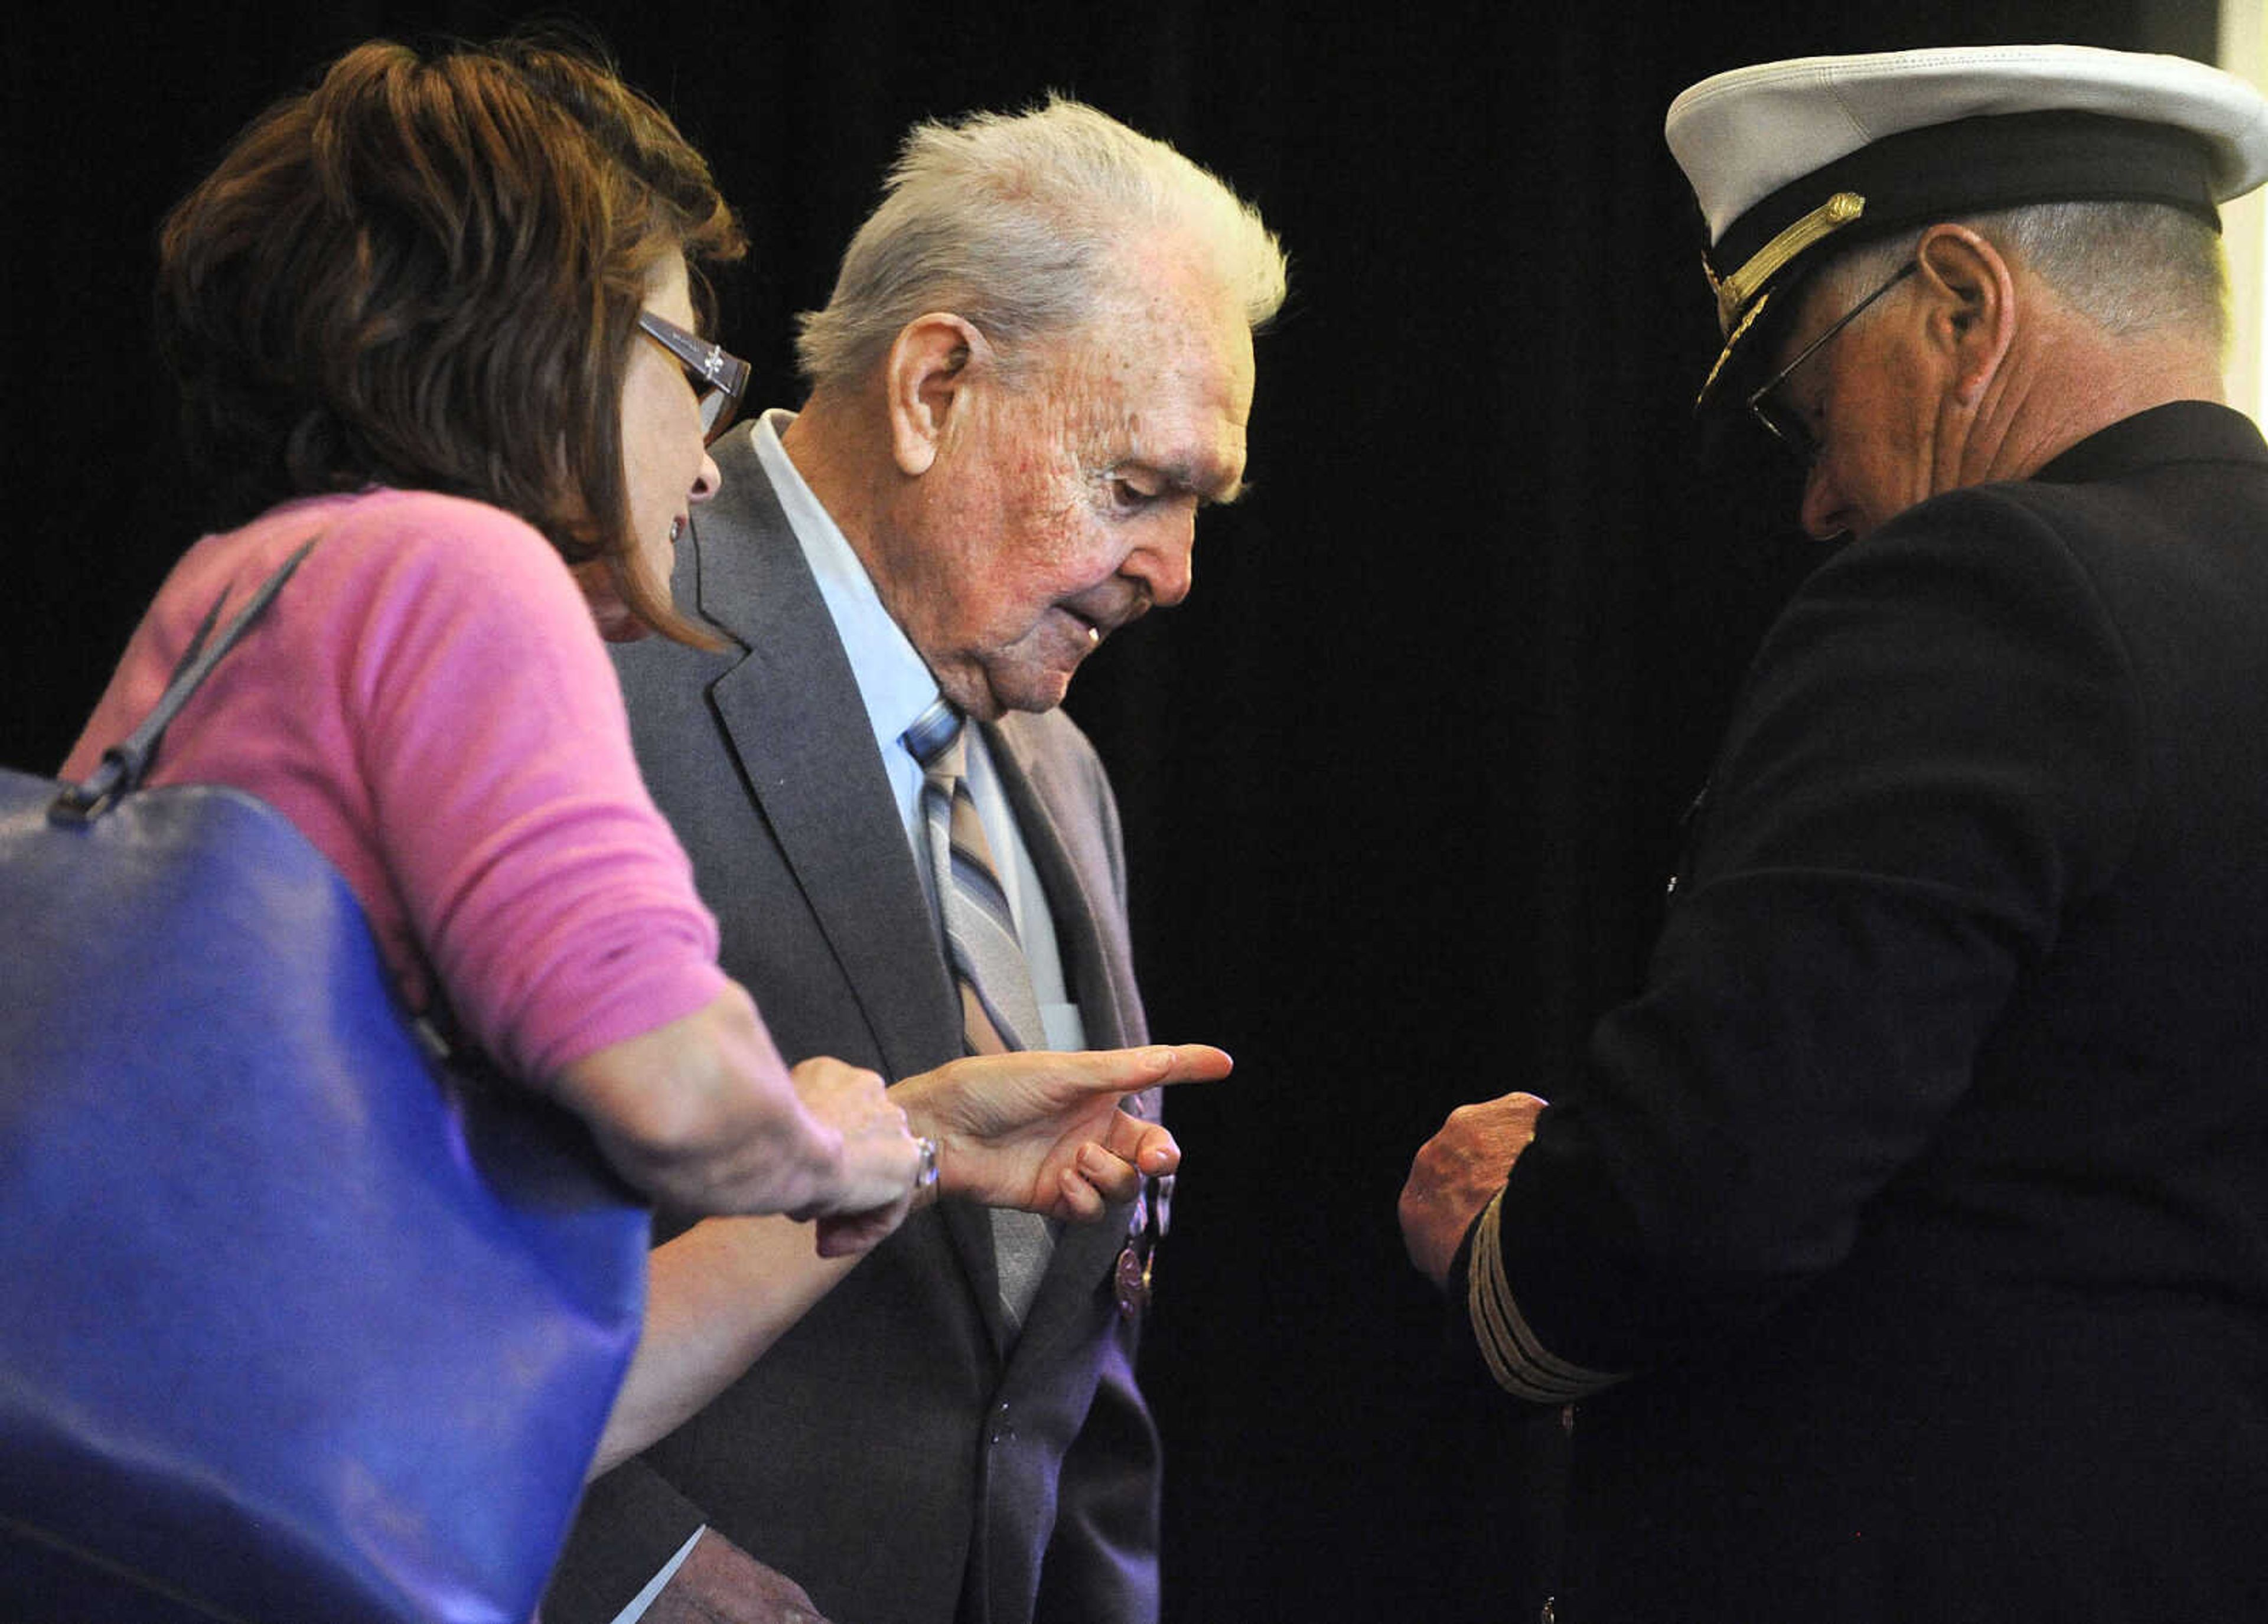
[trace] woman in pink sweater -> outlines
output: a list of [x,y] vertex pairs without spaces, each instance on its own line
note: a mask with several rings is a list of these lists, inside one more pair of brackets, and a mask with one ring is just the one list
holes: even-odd
[[360,47],[254,123],[165,224],[158,301],[161,341],[181,386],[191,454],[218,488],[224,528],[195,543],[159,592],[64,770],[80,776],[148,711],[209,606],[247,596],[304,542],[316,544],[254,635],[227,658],[173,724],[151,783],[225,782],[271,803],[342,871],[413,1008],[443,990],[457,1023],[513,1074],[580,1113],[629,1181],[682,1209],[821,1220],[788,1246],[777,1227],[706,1234],[708,1278],[742,1268],[715,1314],[656,1273],[652,1323],[624,1413],[650,1418],[614,1444],[632,1448],[758,1349],[848,1262],[900,1220],[920,1185],[1080,1219],[1177,1159],[1170,1137],[1114,1110],[1123,1091],[1226,1069],[1215,1050],[963,1062],[886,1091],[875,1076],[824,1058],[786,1067],[747,996],[716,967],[716,925],[695,893],[688,861],[641,784],[604,639],[659,633],[699,641],[666,599],[673,543],[718,475],[704,448],[730,416],[748,369],[703,339],[706,269],[739,257],[745,245],[703,163],[658,108],[582,55],[525,41],[422,57],[382,41]]

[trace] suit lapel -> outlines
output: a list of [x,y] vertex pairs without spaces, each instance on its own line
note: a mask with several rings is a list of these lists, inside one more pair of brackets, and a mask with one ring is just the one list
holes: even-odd
[[[732,433],[715,451],[724,479],[710,530],[727,541],[703,543],[696,520],[691,561],[680,558],[678,593],[748,651],[711,687],[711,699],[754,802],[836,957],[892,1080],[917,1073],[963,1052],[961,1008],[852,671],[822,597],[752,445],[753,427]],[[987,1212],[956,1201],[935,1209],[997,1351],[1007,1340]]]
[[959,1013],[909,849],[850,665],[826,606],[744,430],[717,448],[725,478],[717,502],[716,542],[705,541],[696,519],[681,587],[705,617],[738,640],[748,652],[711,685],[711,702],[755,804],[842,968],[892,1078],[917,1072],[960,1050]]

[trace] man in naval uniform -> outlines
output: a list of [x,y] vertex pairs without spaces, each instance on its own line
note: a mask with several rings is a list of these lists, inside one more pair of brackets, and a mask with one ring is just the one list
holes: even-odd
[[1640,996],[1602,1021],[1581,1070],[1457,1113],[1415,1159],[1401,1210],[1413,1260],[1448,1290],[1459,1332],[1516,1399],[1569,1408],[1574,1437],[1566,1562],[1550,1611],[1562,1621],[2236,1620],[2268,1613],[2268,452],[2253,424],[2220,402],[2224,290],[2214,208],[2268,173],[2268,107],[2241,82],[2182,60],[2048,46],[1771,62],[1704,81],[1672,106],[1667,133],[1702,205],[1725,346],[1704,405],[1749,408],[1806,462],[1803,525],[1841,541],[1767,636],[1738,703]]

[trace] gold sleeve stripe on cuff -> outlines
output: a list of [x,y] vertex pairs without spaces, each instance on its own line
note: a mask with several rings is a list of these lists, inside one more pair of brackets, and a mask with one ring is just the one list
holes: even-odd
[[1598,1372],[1556,1357],[1543,1347],[1520,1312],[1503,1274],[1499,1235],[1500,1209],[1503,1196],[1500,1191],[1483,1211],[1476,1230],[1470,1260],[1468,1300],[1469,1316],[1482,1355],[1498,1385],[1516,1397],[1539,1403],[1563,1403],[1586,1397],[1625,1378],[1625,1373]]

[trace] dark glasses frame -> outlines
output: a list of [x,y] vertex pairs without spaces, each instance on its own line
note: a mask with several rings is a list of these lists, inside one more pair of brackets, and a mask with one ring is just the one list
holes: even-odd
[[637,320],[640,329],[665,349],[685,367],[696,392],[705,445],[711,444],[729,427],[739,409],[752,371],[750,363],[723,350],[720,346],[680,327],[651,311],[641,310]]
[[1918,268],[1918,261],[1908,260],[1884,282],[1826,327],[1771,378],[1745,399],[1748,409],[1761,425],[1806,467],[1815,461],[1822,448],[1795,415],[1771,398],[1789,378],[1848,325]]

